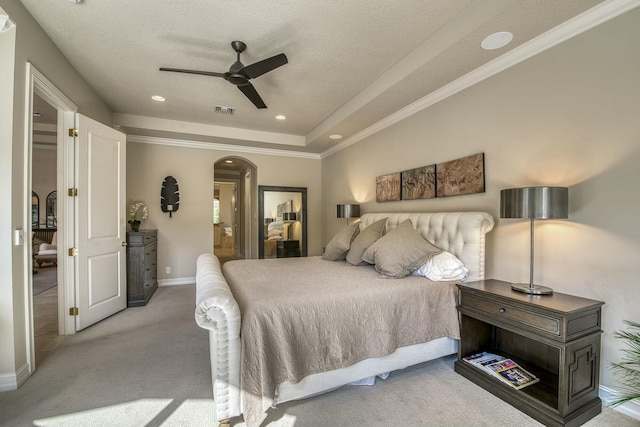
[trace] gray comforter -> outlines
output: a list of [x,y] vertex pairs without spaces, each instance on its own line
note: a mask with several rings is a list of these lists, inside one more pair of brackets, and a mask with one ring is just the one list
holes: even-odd
[[261,260],[230,261],[224,264],[223,272],[239,306],[242,318],[241,331],[242,352],[241,361],[241,393],[245,420],[248,426],[258,426],[266,416],[266,411],[272,405],[277,385],[285,381],[296,383],[307,375],[349,366],[364,359],[388,355],[398,348],[442,337],[460,338],[456,308],[457,292],[453,282],[432,282],[425,278],[412,276],[401,279],[382,278],[372,266],[352,266],[345,263],[324,261],[319,257]]

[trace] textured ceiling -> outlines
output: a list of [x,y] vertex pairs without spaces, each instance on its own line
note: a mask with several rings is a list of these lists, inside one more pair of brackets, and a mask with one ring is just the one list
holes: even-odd
[[[327,137],[336,132],[348,138],[430,93],[601,2],[597,0],[411,0],[287,1],[283,0],[249,1],[178,0],[163,2],[151,0],[84,0],[78,4],[65,0],[20,0],[67,58],[116,114],[114,121],[129,134],[276,148],[321,153],[336,143]],[[251,81],[269,108],[259,110],[234,86],[220,78],[158,71],[159,66],[225,72],[236,59],[230,44],[234,39],[243,41],[249,46],[240,59],[246,65],[280,53],[287,55],[289,63]],[[486,52],[478,47],[483,38],[496,31],[512,31],[515,39],[508,47]],[[233,116],[213,114],[214,104],[237,108]],[[229,128],[259,131],[229,138]],[[169,119],[163,129],[145,118]],[[166,97],[164,104],[152,101],[150,97],[157,94]],[[278,113],[288,117],[283,121],[274,120]]]

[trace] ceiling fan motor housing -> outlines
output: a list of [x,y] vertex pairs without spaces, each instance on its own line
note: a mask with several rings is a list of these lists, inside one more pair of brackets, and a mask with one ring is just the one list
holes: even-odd
[[227,73],[227,75],[226,80],[233,84],[237,86],[244,86],[249,84],[249,80],[247,76],[243,74],[239,73]]

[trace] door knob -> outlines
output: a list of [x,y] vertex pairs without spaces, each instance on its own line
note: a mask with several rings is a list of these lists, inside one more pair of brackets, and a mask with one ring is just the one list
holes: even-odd
[[121,246],[124,247],[128,246],[127,245],[127,243],[123,241],[122,243],[121,241]]

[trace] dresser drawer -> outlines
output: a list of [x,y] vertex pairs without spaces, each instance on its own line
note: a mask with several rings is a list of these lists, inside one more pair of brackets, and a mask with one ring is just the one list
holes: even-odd
[[129,231],[127,233],[127,243],[131,246],[144,246],[153,243],[157,241],[157,229],[149,229],[147,230],[142,230],[137,232]]
[[561,317],[555,317],[550,313],[543,313],[539,312],[500,301],[487,299],[474,295],[463,293],[461,296],[461,307],[466,307],[483,312],[495,318],[497,317],[503,319],[505,323],[517,324],[518,328],[523,328],[554,335],[560,337],[562,321]]

